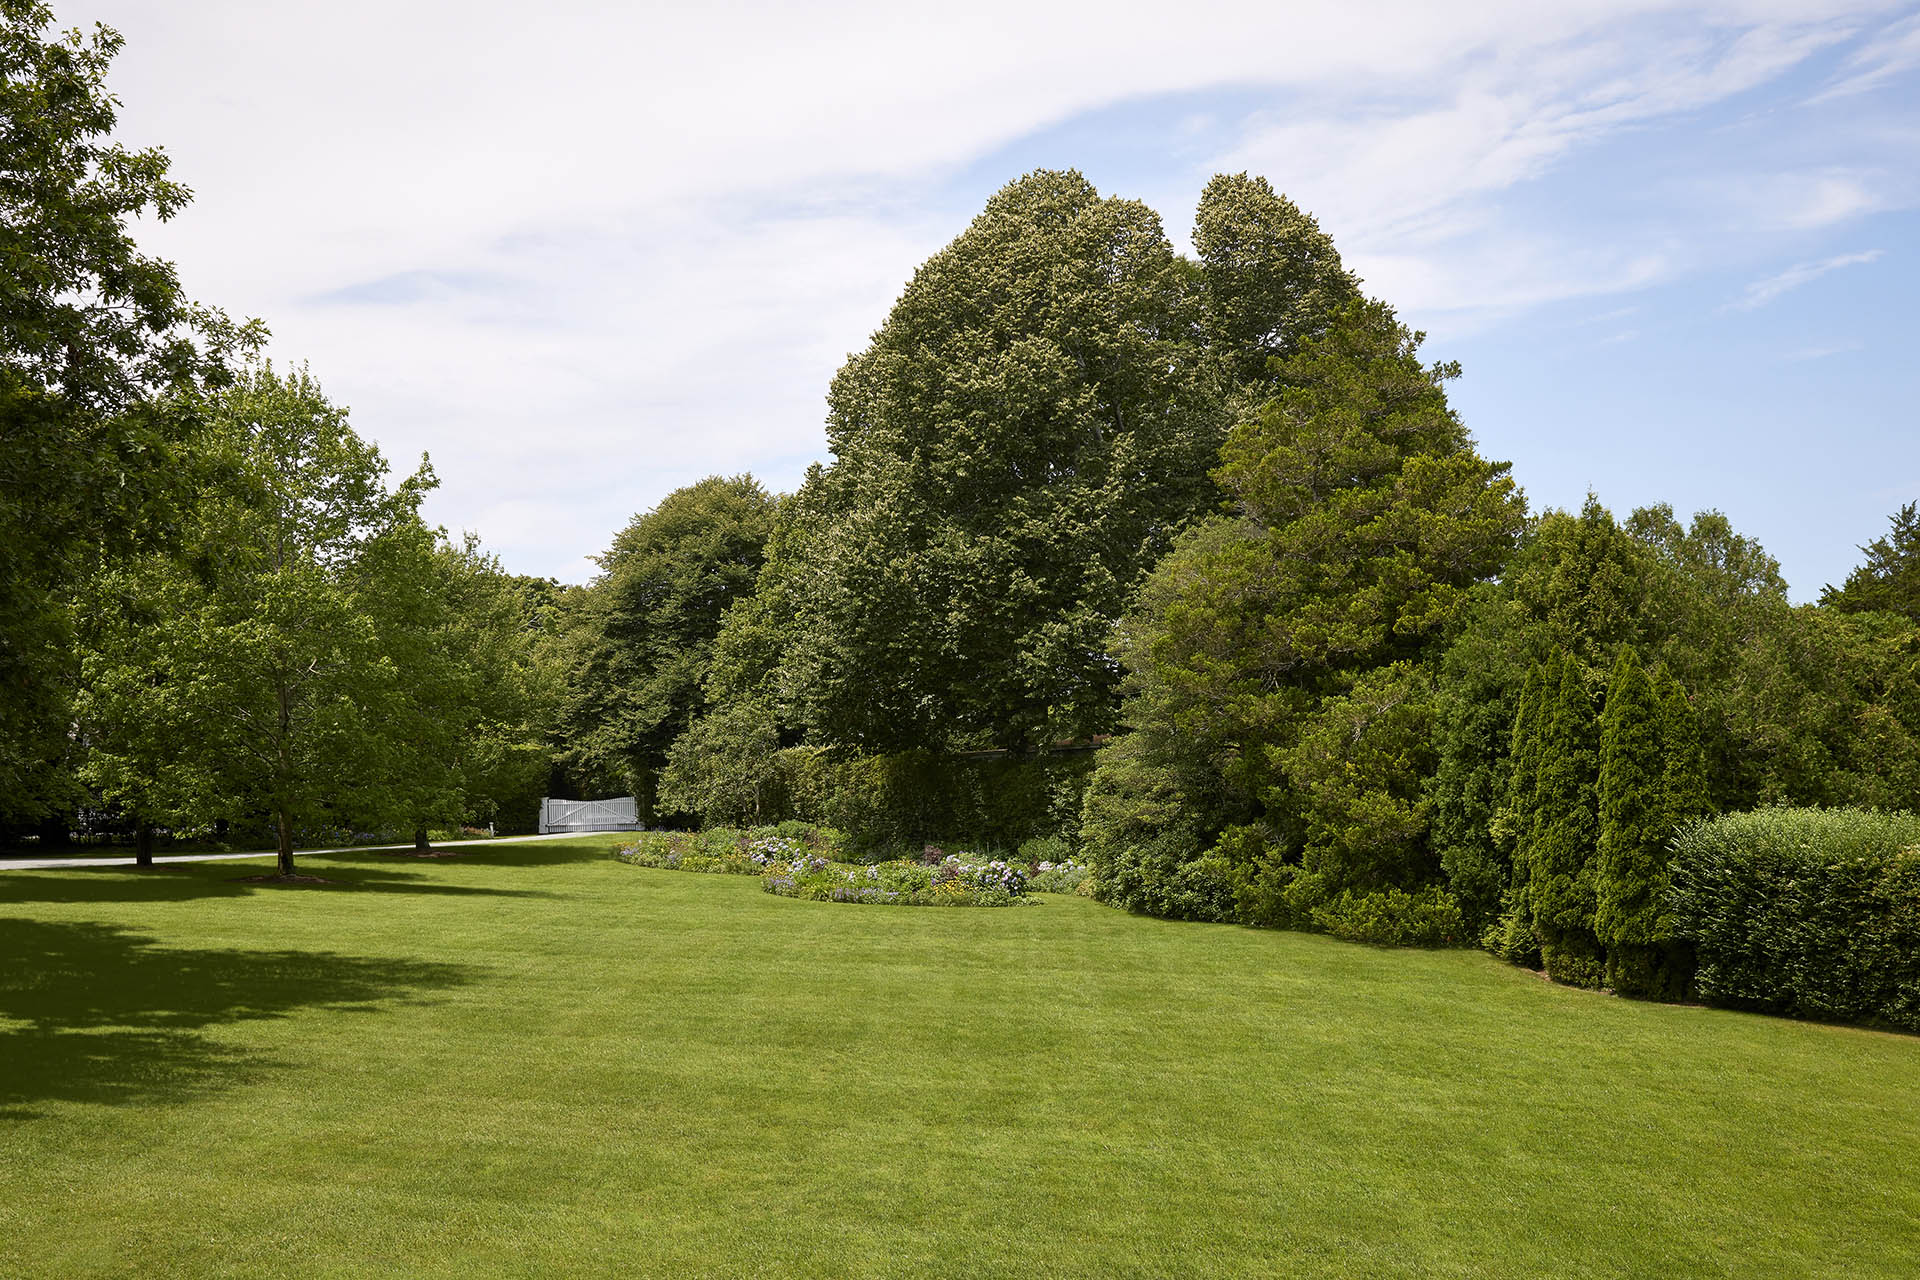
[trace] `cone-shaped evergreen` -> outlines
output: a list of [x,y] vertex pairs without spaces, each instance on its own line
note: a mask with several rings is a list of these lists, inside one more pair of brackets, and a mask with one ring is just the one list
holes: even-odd
[[1707,763],[1701,737],[1698,717],[1687,693],[1670,671],[1661,667],[1654,676],[1654,690],[1662,711],[1665,749],[1664,791],[1669,840],[1673,830],[1690,820],[1710,813],[1714,808],[1710,799]]
[[1593,931],[1594,903],[1593,867],[1598,825],[1595,790],[1597,770],[1597,722],[1581,664],[1563,652],[1552,658],[1543,686],[1537,749],[1539,753],[1531,829],[1522,857],[1527,866],[1527,882],[1523,894],[1548,974],[1557,980],[1580,986],[1598,986],[1603,977],[1600,947]]
[[1666,714],[1649,677],[1632,648],[1622,646],[1609,681],[1602,718],[1598,802],[1599,829],[1595,870],[1595,933],[1606,951],[1606,983],[1623,994],[1652,995],[1662,992],[1667,967],[1663,962],[1663,901],[1666,885],[1666,844],[1671,832],[1667,787]]
[[1483,939],[1483,946],[1508,962],[1530,966],[1539,962],[1538,949],[1523,900],[1529,870],[1523,852],[1530,844],[1534,823],[1539,760],[1539,733],[1547,669],[1537,662],[1527,672],[1512,727],[1503,798],[1492,824],[1492,834],[1509,866],[1509,881],[1502,897],[1502,914]]

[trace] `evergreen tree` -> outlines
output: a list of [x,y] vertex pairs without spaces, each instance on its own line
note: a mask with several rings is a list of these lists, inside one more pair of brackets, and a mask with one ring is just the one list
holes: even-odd
[[1595,897],[1594,932],[1606,951],[1606,984],[1625,995],[1662,995],[1667,982],[1663,954],[1667,847],[1672,821],[1666,710],[1632,647],[1623,647],[1609,680],[1601,723],[1601,756],[1597,788],[1599,827],[1594,874]]
[[1698,716],[1690,696],[1670,670],[1661,666],[1654,675],[1654,692],[1660,706],[1665,753],[1663,784],[1665,810],[1663,818],[1669,839],[1673,830],[1693,819],[1713,812],[1707,764],[1701,743]]
[[1879,611],[1898,614],[1912,621],[1920,622],[1920,503],[1907,503],[1890,519],[1890,533],[1860,548],[1867,560],[1850,574],[1841,588],[1825,587],[1820,603],[1847,612]]
[[1594,862],[1598,823],[1595,789],[1598,766],[1597,723],[1582,664],[1565,652],[1555,655],[1543,681],[1540,725],[1536,735],[1539,755],[1529,829],[1519,855],[1527,865],[1524,901],[1550,977],[1575,985],[1600,986],[1604,975],[1600,946],[1594,932]]
[[1167,761],[1187,796],[1221,798],[1198,818],[1202,828],[1257,825],[1271,834],[1271,847],[1236,839],[1232,858],[1282,856],[1303,866],[1294,911],[1312,894],[1424,885],[1436,874],[1421,790],[1430,768],[1431,663],[1444,630],[1476,585],[1498,571],[1523,521],[1523,503],[1504,466],[1481,458],[1443,392],[1455,367],[1422,365],[1415,335],[1382,303],[1365,301],[1338,312],[1328,329],[1274,368],[1282,392],[1230,434],[1217,475],[1235,512],[1193,528],[1153,573],[1117,634],[1117,651],[1129,669],[1128,720],[1145,741],[1133,759]]

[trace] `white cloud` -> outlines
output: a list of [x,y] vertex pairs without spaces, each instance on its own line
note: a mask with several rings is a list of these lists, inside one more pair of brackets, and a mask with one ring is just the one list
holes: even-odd
[[1740,299],[1727,305],[1726,309],[1751,311],[1767,305],[1783,295],[1831,272],[1852,266],[1871,263],[1884,256],[1884,250],[1874,249],[1866,251],[1834,256],[1823,260],[1797,264],[1777,274],[1749,283]]
[[1841,71],[1823,91],[1810,100],[1814,103],[1822,103],[1878,89],[1920,67],[1920,12],[1883,28],[1847,59]]
[[[429,510],[449,524],[477,527],[516,569],[575,575],[629,515],[701,473],[750,469],[785,485],[822,449],[823,392],[846,353],[864,344],[917,263],[960,230],[971,210],[940,205],[961,168],[1044,126],[1121,103],[1173,94],[1192,138],[1226,127],[1230,102],[1267,104],[1219,162],[1266,172],[1323,219],[1372,286],[1421,322],[1466,330],[1559,298],[1634,290],[1676,271],[1676,250],[1655,234],[1573,245],[1503,218],[1498,201],[1597,141],[1744,92],[1886,11],[1882,0],[1484,0],[1456,5],[1198,2],[1173,17],[1163,5],[988,3],[934,8],[883,3],[678,5],[486,0],[337,0],[321,7],[240,0],[56,0],[63,24],[110,21],[129,41],[112,78],[127,143],[164,142],[198,198],[186,214],[142,238],[176,261],[194,295],[270,322],[278,355],[304,359],[399,464],[429,448],[445,483]],[[1178,241],[1204,174],[1170,170],[1146,184]],[[1801,216],[1862,206],[1838,172]]]

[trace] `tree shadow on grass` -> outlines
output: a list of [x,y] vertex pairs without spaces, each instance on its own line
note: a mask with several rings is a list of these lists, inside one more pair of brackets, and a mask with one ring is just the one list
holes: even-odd
[[146,935],[112,925],[0,918],[0,1121],[33,1118],[32,1103],[55,1101],[137,1105],[188,1101],[284,1064],[219,1042],[205,1034],[206,1029],[251,1020],[282,1018],[302,1008],[373,1012],[396,1005],[425,1003],[423,993],[450,989],[482,974],[477,966],[294,950],[187,949],[159,946]]
[[[596,840],[592,843],[564,841],[534,843],[449,845],[447,851],[458,850],[458,857],[448,860],[454,865],[522,867],[558,866],[567,864],[610,861],[616,845],[613,841]],[[392,854],[356,854],[352,857],[390,863],[395,860]]]
[[234,862],[164,865],[146,870],[122,867],[45,869],[0,873],[0,905],[15,903],[170,902],[277,892],[381,892],[457,896],[548,898],[562,896],[547,890],[501,888],[447,883],[427,874],[392,870],[377,865],[298,863],[301,873],[322,875],[327,884],[289,883],[248,879],[264,871],[258,863]]

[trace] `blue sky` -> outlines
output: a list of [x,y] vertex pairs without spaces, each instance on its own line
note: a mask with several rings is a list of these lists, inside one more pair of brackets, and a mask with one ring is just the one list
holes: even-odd
[[1578,504],[1590,488],[1612,507],[1718,508],[1777,555],[1798,599],[1843,576],[1897,505],[1920,497],[1920,360],[1911,355],[1920,240],[1920,6],[1871,0],[1555,3],[1188,5],[1177,22],[1149,5],[636,5],[339,1],[318,24],[310,11],[221,0],[55,0],[62,23],[112,22],[129,40],[115,77],[126,141],[164,144],[198,197],[190,212],[141,238],[177,261],[195,295],[270,323],[277,358],[302,359],[399,466],[428,450],[443,481],[429,514],[481,534],[512,568],[581,581],[618,526],[678,484],[748,469],[784,489],[824,450],[822,395],[835,368],[877,326],[913,267],[959,231],[995,188],[1033,167],[1079,167],[1105,192],[1147,200],[1183,248],[1200,187],[1216,171],[1258,171],[1317,215],[1367,284],[1466,369],[1453,398],[1488,455],[1509,459],[1535,507]]

